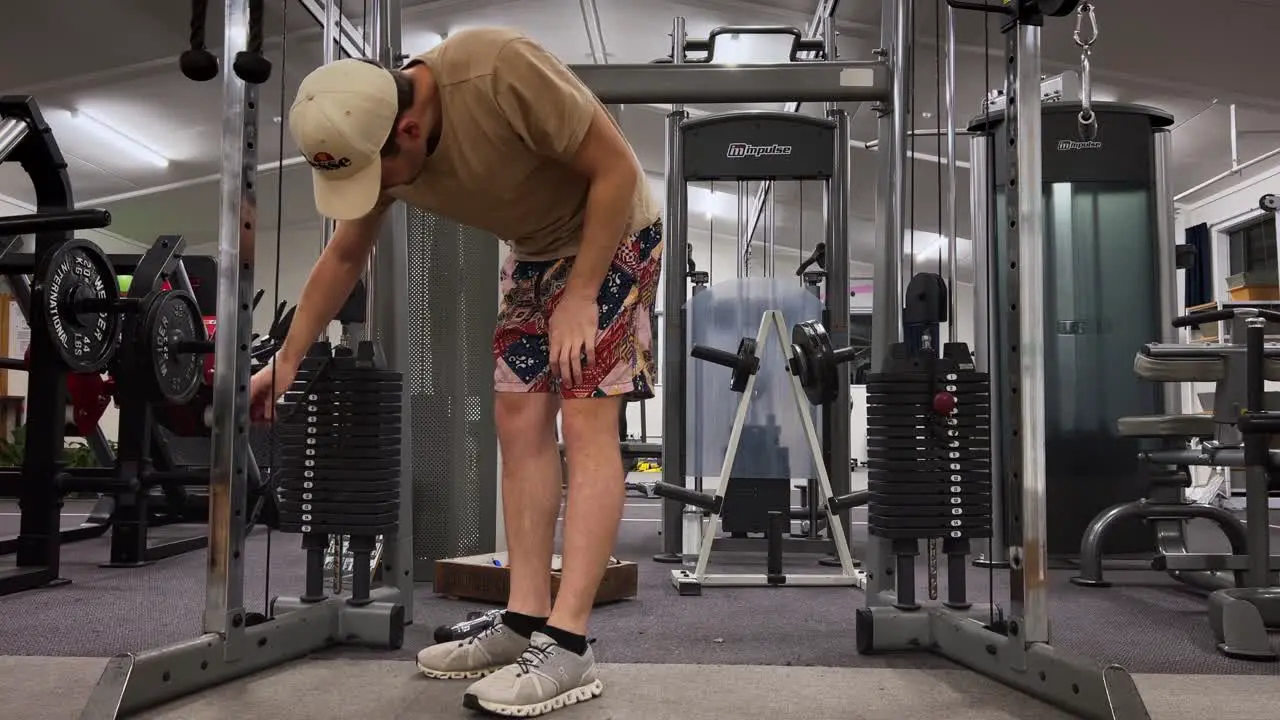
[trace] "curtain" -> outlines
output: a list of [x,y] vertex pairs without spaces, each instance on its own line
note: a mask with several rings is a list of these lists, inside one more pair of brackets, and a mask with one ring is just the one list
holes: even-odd
[[1203,223],[1186,229],[1185,242],[1194,252],[1193,265],[1185,270],[1185,307],[1193,307],[1213,301],[1213,292],[1212,269],[1213,264],[1210,231],[1208,224]]

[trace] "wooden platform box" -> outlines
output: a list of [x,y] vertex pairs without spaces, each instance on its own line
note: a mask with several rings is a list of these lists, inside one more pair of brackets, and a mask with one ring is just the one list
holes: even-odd
[[[507,553],[496,553],[441,560],[437,561],[435,568],[434,590],[437,594],[455,598],[505,605],[509,594],[509,575]],[[596,605],[633,598],[637,595],[638,575],[638,564],[631,562],[614,561],[606,570],[595,600]],[[554,599],[560,583],[560,556],[553,556],[551,575],[551,592]]]

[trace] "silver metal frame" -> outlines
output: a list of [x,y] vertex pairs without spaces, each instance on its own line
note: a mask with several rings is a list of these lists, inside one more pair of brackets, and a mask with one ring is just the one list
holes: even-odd
[[[295,659],[338,642],[395,648],[402,642],[405,622],[411,621],[412,565],[403,561],[403,548],[387,548],[383,576],[393,584],[373,590],[369,605],[352,606],[342,597],[331,597],[315,602],[298,598],[274,598],[267,622],[248,626],[243,594],[246,474],[249,444],[249,359],[245,351],[251,338],[256,236],[256,181],[259,90],[228,71],[223,73],[224,106],[218,285],[218,332],[215,338],[215,365],[210,488],[209,559],[202,635],[167,647],[116,656],[109,660],[80,716],[82,720],[114,720]],[[224,54],[229,58],[248,47],[248,0],[224,0],[225,20]],[[411,477],[402,470],[402,498],[411,498]],[[386,13],[394,3],[384,1],[377,12]]]
[[[1007,500],[1019,503],[1021,523],[1008,537],[1011,570],[1009,616],[997,622],[992,608],[927,605],[914,610],[897,608],[885,562],[888,543],[873,537],[867,567],[870,574],[866,608],[857,611],[858,648],[863,653],[925,648],[1082,717],[1113,720],[1150,718],[1132,678],[1122,667],[1102,665],[1062,653],[1050,646],[1047,598],[1046,509],[1044,453],[1043,280],[1043,214],[1040,76],[1041,27],[1018,19],[1007,33],[1009,107],[1006,125],[1013,150],[1009,196],[1006,236],[1011,257],[1008,272],[1012,302],[989,320],[1008,321],[1008,342],[1017,345],[1020,364],[992,377],[993,383],[1008,383],[1018,391],[1016,404],[1008,409],[1009,422],[1019,430],[1015,447],[1006,447],[1003,475],[1017,480],[1018,492]],[[891,48],[895,103],[882,126],[882,190],[893,195],[884,201],[895,212],[901,203],[902,175],[893,171],[905,163],[905,75],[912,0],[883,0],[885,44]],[[886,359],[884,352],[897,334],[897,287],[877,286],[874,330],[879,338],[872,367],[879,371]],[[902,253],[901,233],[891,225],[902,216],[894,212],[877,238],[877,277],[897,282]]]
[[[829,501],[835,497],[823,458],[821,442],[813,422],[811,409],[798,377],[788,372],[789,382],[810,454],[817,469],[817,486],[822,495],[809,501],[822,504],[839,561],[840,572],[816,574],[801,573],[785,575],[785,587],[865,586],[865,575],[854,567],[844,525],[839,514],[831,512]],[[683,594],[696,594],[704,586],[731,587],[774,585],[766,574],[708,573],[708,566],[720,527],[720,512],[714,511],[704,522],[695,570],[677,569],[671,571],[671,582]],[[720,502],[725,495],[759,374],[752,374],[738,402],[714,497]],[[783,367],[790,367],[793,354],[788,327],[780,310],[770,310],[763,313],[756,338],[756,348],[767,348],[770,333],[776,332],[784,361]]]

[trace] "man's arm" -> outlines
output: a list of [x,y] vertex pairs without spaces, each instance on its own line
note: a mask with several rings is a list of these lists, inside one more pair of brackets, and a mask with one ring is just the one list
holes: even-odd
[[569,68],[527,37],[510,41],[499,54],[495,75],[495,96],[510,125],[531,149],[540,154],[564,163],[589,180],[581,246],[565,290],[568,296],[594,300],[604,280],[618,246],[628,229],[634,195],[644,175],[632,150],[611,118]]
[[367,216],[358,220],[337,222],[330,241],[311,271],[298,301],[290,331],[275,360],[283,366],[297,367],[319,335],[332,320],[345,303],[366,265],[372,248],[377,239],[383,216],[391,201],[385,199]]

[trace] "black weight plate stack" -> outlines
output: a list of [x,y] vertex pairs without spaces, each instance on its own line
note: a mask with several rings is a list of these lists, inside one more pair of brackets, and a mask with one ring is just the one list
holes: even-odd
[[290,390],[284,396],[275,430],[280,529],[287,532],[375,536],[397,531],[400,501],[402,375],[387,370],[373,344],[362,341],[354,354],[331,348],[327,343],[317,343],[300,369]]
[[884,372],[869,374],[867,389],[867,449],[869,534],[893,540],[985,538],[991,536],[990,385],[987,374],[974,371],[968,349],[961,344],[948,344],[943,357],[906,357],[904,345],[895,346]]

